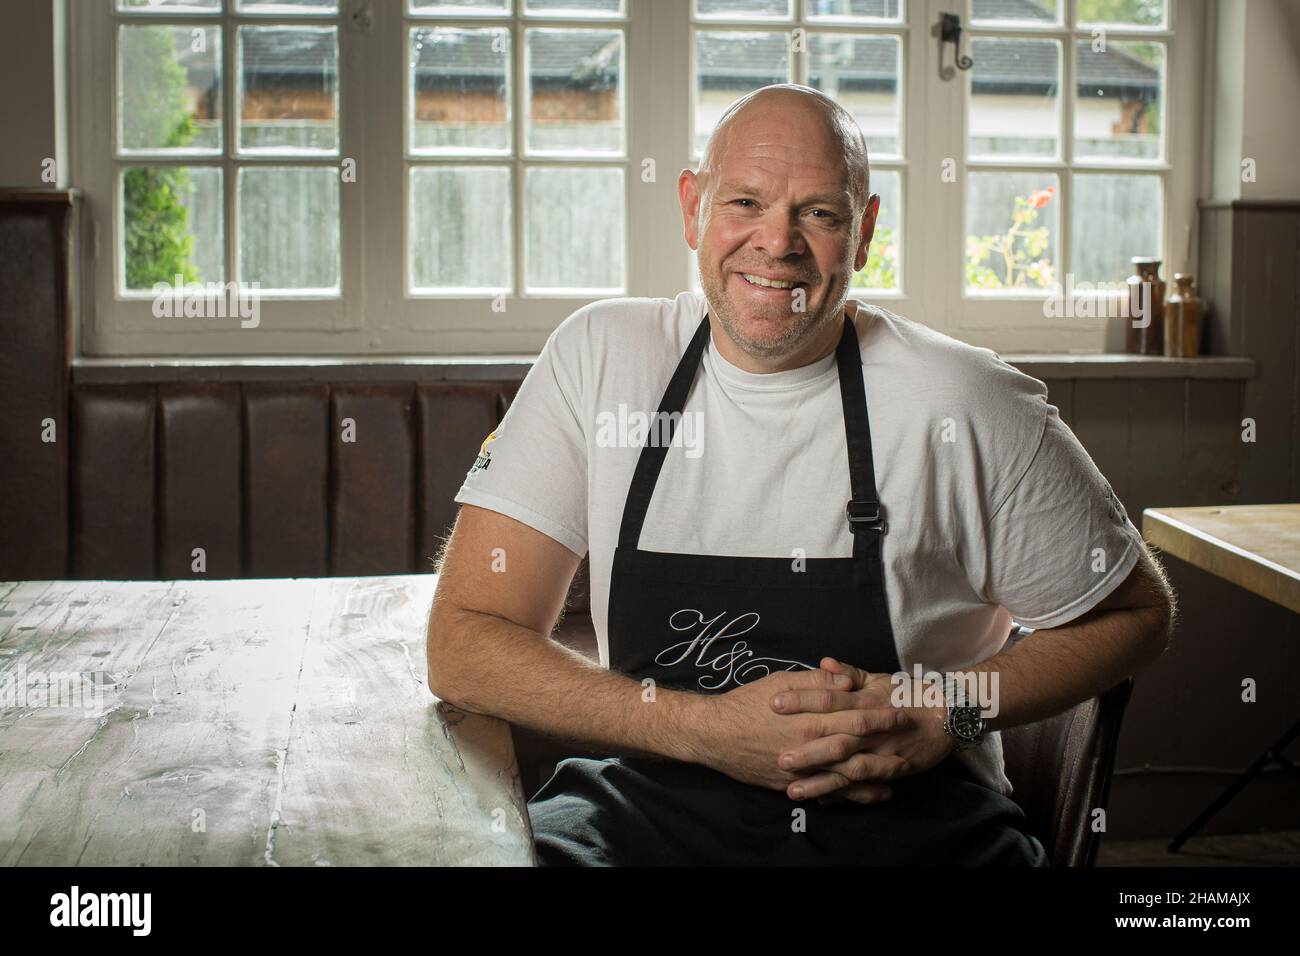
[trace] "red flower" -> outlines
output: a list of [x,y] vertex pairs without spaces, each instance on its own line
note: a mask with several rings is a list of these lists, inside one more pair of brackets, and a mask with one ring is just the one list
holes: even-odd
[[1040,209],[1047,205],[1051,200],[1055,191],[1055,187],[1049,187],[1045,190],[1037,190],[1030,196],[1030,203],[1033,208]]

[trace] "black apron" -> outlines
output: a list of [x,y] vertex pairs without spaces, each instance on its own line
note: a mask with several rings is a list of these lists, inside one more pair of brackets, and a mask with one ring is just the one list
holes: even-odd
[[[846,316],[836,355],[843,408],[852,498],[842,508],[853,537],[853,555],[846,558],[751,557],[665,553],[638,549],[642,528],[671,441],[643,445],[625,505],[611,576],[608,618],[610,669],[665,687],[702,693],[722,693],[776,672],[817,668],[822,657],[829,656],[875,673],[900,671],[885,594],[881,538],[888,531],[877,495],[860,348],[853,322]],[[977,783],[962,763],[950,756],[934,769],[891,782],[894,797],[882,804],[795,802],[782,792],[745,784],[704,766],[648,757],[565,760],[528,805],[540,862],[548,864],[906,864],[911,863],[1046,864],[1041,844],[1021,831],[1025,817],[1013,801]],[[664,415],[683,411],[711,331],[706,313],[670,381],[658,410]],[[678,418],[669,418],[669,438]]]

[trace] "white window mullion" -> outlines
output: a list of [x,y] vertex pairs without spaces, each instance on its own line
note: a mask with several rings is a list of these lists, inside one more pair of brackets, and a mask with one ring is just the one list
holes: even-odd
[[238,104],[237,93],[239,86],[237,71],[237,26],[227,4],[222,17],[222,114],[223,148],[221,159],[225,229],[226,281],[242,281],[239,248],[237,166],[233,158],[238,134]]
[[1077,91],[1077,35],[1074,28],[1077,0],[1063,0],[1065,37],[1062,41],[1061,81],[1059,114],[1061,121],[1059,140],[1060,155],[1063,165],[1059,181],[1059,223],[1057,281],[1064,287],[1073,264],[1074,173],[1072,165],[1074,161],[1074,133],[1076,121]]
[[[920,140],[912,163],[911,192],[914,197],[913,240],[908,246],[911,281],[909,317],[951,334],[956,324],[956,311],[961,305],[961,285],[964,274],[964,241],[953,242],[954,234],[964,232],[964,200],[967,164],[965,158],[966,124],[964,86],[968,79],[960,70],[949,80],[940,80],[941,56],[951,66],[951,48],[941,48],[932,28],[949,5],[941,0],[912,0],[912,24],[914,68],[909,78],[917,95],[912,102],[912,119]],[[945,182],[945,162],[952,161],[957,181]]]
[[508,90],[508,98],[510,103],[512,148],[511,152],[512,228],[511,242],[513,246],[514,280],[513,289],[508,297],[518,309],[523,307],[522,299],[526,288],[526,251],[525,230],[527,226],[525,181],[526,167],[523,160],[526,150],[527,122],[527,86],[530,80],[526,68],[526,25],[519,10],[525,0],[516,0],[511,32],[511,66],[513,82]]

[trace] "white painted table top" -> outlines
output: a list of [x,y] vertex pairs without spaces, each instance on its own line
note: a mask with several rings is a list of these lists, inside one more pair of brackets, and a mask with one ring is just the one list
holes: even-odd
[[530,865],[535,861],[526,807],[507,723],[454,710],[430,695],[425,683],[425,623],[437,578],[431,574],[380,577],[172,582],[0,582],[0,865],[366,865],[381,864]]

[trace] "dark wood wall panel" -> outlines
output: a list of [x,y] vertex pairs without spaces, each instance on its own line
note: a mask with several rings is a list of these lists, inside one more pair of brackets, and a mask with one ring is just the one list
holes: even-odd
[[75,578],[120,580],[151,579],[157,576],[155,505],[156,497],[156,423],[154,386],[79,387],[72,394],[71,427],[73,432],[71,474],[72,514],[72,574]]
[[328,574],[329,558],[328,526],[329,438],[329,387],[323,384],[286,386],[244,385],[244,575],[249,577],[320,576]]
[[1137,523],[1133,491],[1135,483],[1131,466],[1129,436],[1129,382],[1125,380],[1095,379],[1079,379],[1074,382],[1072,429]]
[[66,262],[76,220],[75,209],[66,195],[54,200],[0,200],[0,405],[0,470],[0,580],[24,578],[63,578],[68,572],[69,503],[67,482],[69,465],[68,366],[70,315]]
[[1130,412],[1128,493],[1132,499],[1120,495],[1133,521],[1140,526],[1141,512],[1148,507],[1186,503],[1185,466],[1186,433],[1185,427],[1188,379],[1154,379],[1127,382]]
[[[413,384],[392,386],[342,385],[333,388],[330,426],[331,470],[331,574],[338,575],[409,573],[415,569],[415,496],[416,480],[413,417],[414,388]],[[355,426],[354,441],[344,441],[343,428],[347,419]]]
[[[159,576],[165,579],[240,577],[241,570],[241,502],[242,416],[239,386],[230,383],[159,387],[158,398],[159,436]],[[206,569],[195,572],[194,550],[202,548]]]
[[1300,438],[1297,401],[1297,357],[1300,314],[1300,212],[1289,208],[1238,210],[1233,285],[1235,311],[1243,317],[1244,353],[1257,359],[1259,373],[1246,384],[1245,415],[1257,421],[1257,442],[1247,446],[1242,492],[1245,501],[1272,502],[1296,500],[1295,445]]
[[417,571],[432,571],[441,542],[448,536],[459,506],[453,500],[485,439],[500,420],[500,385],[495,383],[438,384],[420,384],[416,390],[419,437],[419,514]]
[[1241,424],[1245,385],[1243,381],[1191,380],[1189,384],[1186,423],[1185,505],[1233,504],[1239,500],[1242,470],[1246,447],[1241,440]]

